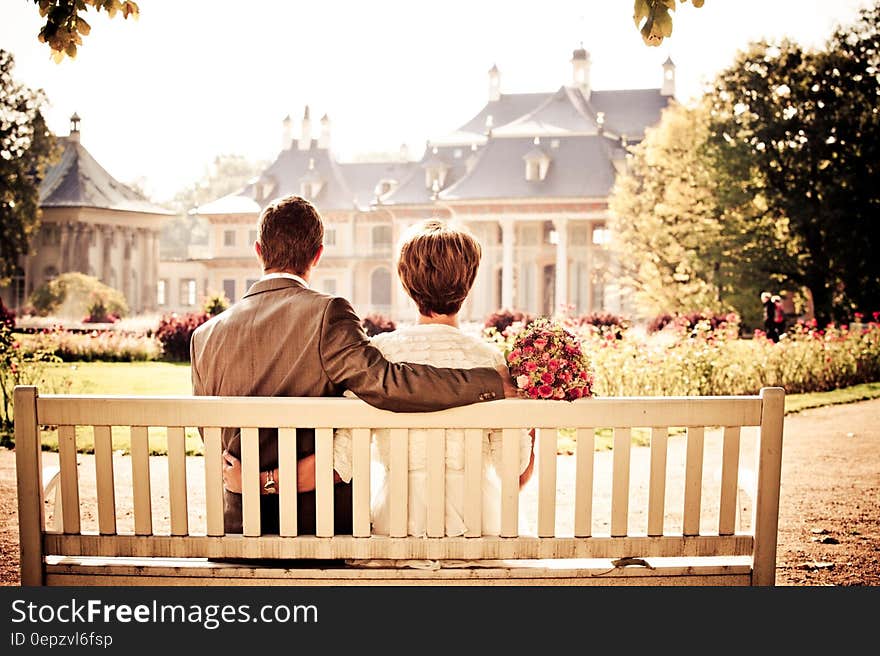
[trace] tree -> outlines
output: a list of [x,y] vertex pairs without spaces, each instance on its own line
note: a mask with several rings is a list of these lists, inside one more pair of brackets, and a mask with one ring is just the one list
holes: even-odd
[[56,142],[46,125],[41,109],[46,99],[41,91],[36,91],[16,82],[13,77],[14,59],[10,53],[0,49],[0,285],[8,284],[10,277],[16,273],[20,256],[28,254],[30,237],[37,230],[39,223],[39,186],[56,152]]
[[52,52],[53,59],[58,63],[66,57],[75,58],[77,53],[77,47],[82,44],[82,37],[90,33],[91,27],[83,17],[84,12],[89,8],[99,11],[104,9],[112,19],[120,12],[125,20],[130,16],[137,20],[139,16],[138,4],[130,0],[33,0],[39,8],[40,15],[46,18],[46,23],[41,30],[38,37],[40,41],[48,44]]
[[190,212],[202,205],[241,189],[252,179],[266,168],[266,162],[254,162],[241,155],[226,154],[215,157],[214,162],[203,178],[177,193],[169,206],[178,212],[178,216],[163,225],[160,242],[160,251],[163,258],[186,258],[190,244],[208,244],[208,225],[206,220]]
[[[640,29],[644,43],[649,46],[658,46],[662,44],[664,38],[672,36],[672,17],[670,12],[675,11],[676,7],[676,0],[634,0],[634,17],[635,26]],[[694,7],[699,8],[703,6],[705,0],[691,0]],[[688,0],[680,0],[682,4]]]
[[875,257],[880,238],[880,112],[880,3],[862,12],[856,25],[839,28],[824,51],[809,52],[787,41],[776,46],[758,42],[739,55],[733,65],[717,77],[712,94],[712,117],[708,144],[714,167],[723,180],[721,202],[725,191],[746,192],[766,208],[765,216],[789,236],[795,257],[775,263],[774,274],[787,277],[810,290],[817,319],[823,323],[833,319],[849,319],[855,311],[870,312],[880,306],[880,258]]
[[761,213],[748,196],[727,197],[727,207],[718,202],[718,178],[705,151],[708,136],[709,106],[704,102],[692,107],[674,104],[665,110],[659,124],[646,132],[645,140],[631,150],[626,173],[619,176],[609,200],[612,217],[612,246],[623,269],[622,286],[632,293],[638,315],[648,317],[665,313],[718,312],[736,311],[747,325],[758,325],[761,307],[756,299],[768,279],[763,262],[777,252],[769,246],[777,241],[766,233],[774,227],[754,218]]

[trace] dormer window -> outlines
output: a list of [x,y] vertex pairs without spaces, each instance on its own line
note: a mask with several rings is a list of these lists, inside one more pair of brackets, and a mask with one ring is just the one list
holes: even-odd
[[433,155],[424,165],[425,171],[425,182],[426,188],[436,192],[443,188],[445,183],[449,167],[438,155],[438,149],[434,146]]
[[378,198],[381,198],[388,194],[396,188],[398,184],[396,180],[390,179],[381,179],[374,189],[375,196]]
[[275,190],[275,181],[271,178],[258,178],[254,184],[254,188],[255,198],[259,204],[271,198]]
[[525,162],[525,176],[527,181],[543,181],[546,177],[550,162],[550,157],[540,148],[540,141],[537,136],[534,141],[534,148],[526,154],[523,158]]
[[300,180],[301,197],[311,200],[316,198],[322,189],[324,182],[320,175],[315,169],[315,165],[314,158],[310,158],[309,163],[309,168],[307,172]]

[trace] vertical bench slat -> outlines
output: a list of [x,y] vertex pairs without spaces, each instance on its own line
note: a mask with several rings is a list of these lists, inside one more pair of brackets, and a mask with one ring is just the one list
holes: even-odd
[[224,534],[224,487],[222,474],[225,463],[222,454],[221,428],[216,427],[203,428],[204,438],[204,456],[206,495],[206,513],[207,535],[212,536],[220,536]]
[[389,499],[390,537],[403,537],[407,535],[408,529],[408,449],[409,435],[407,429],[390,429],[390,472]]
[[555,534],[556,508],[557,442],[557,430],[553,428],[541,428],[536,430],[536,435],[539,448],[539,493],[538,516],[538,535],[551,537]]
[[687,427],[686,469],[684,496],[683,535],[699,535],[700,529],[701,500],[702,492],[702,477],[704,446],[704,427]]
[[574,516],[574,537],[589,537],[592,533],[593,476],[595,452],[595,434],[593,428],[579,428],[577,432],[576,453],[576,472]]
[[429,429],[427,433],[427,494],[428,504],[427,509],[426,530],[428,537],[442,537],[445,533],[445,431],[441,429]]
[[353,535],[365,537],[370,535],[371,529],[371,437],[371,429],[352,429],[352,475]]
[[130,431],[131,457],[135,535],[152,535],[151,491],[148,430],[147,426],[131,426]]
[[502,461],[501,484],[502,497],[501,502],[501,537],[513,537],[518,535],[518,516],[520,457],[519,449],[520,429],[503,429],[502,448]]
[[466,528],[465,537],[479,537],[482,533],[482,453],[483,431],[479,429],[465,429],[465,475],[463,496],[464,508],[464,519]]
[[785,391],[781,388],[766,388],[761,390],[762,408],[758,456],[757,489],[753,521],[755,546],[752,584],[758,586],[771,586],[775,584],[779,501],[783,439],[784,407]]
[[668,427],[651,427],[649,500],[648,509],[648,526],[647,535],[652,536],[663,536],[663,531],[665,508],[665,494],[667,461]]
[[61,482],[63,532],[69,534],[77,534],[81,532],[80,521],[80,510],[78,481],[77,452],[75,430],[75,426],[64,425],[59,427],[59,455]]
[[241,454],[242,515],[242,531],[244,536],[261,536],[260,471],[259,432],[257,428],[240,428]]
[[103,535],[111,535],[116,533],[115,496],[112,451],[111,426],[94,426],[94,441],[96,476],[99,533]]
[[316,513],[316,535],[326,537],[334,536],[334,480],[333,457],[333,428],[315,428],[315,439]]
[[740,426],[728,426],[723,428],[723,446],[721,492],[719,515],[719,535],[732,535],[735,531],[737,508],[738,475],[740,444]]
[[20,561],[20,582],[22,586],[38,586],[45,584],[43,556],[44,506],[43,498],[41,440],[37,414],[37,388],[32,386],[19,386],[14,389],[15,415],[14,423],[15,439]]
[[611,536],[627,536],[628,526],[629,482],[630,472],[631,428],[615,428],[613,440],[613,466]]
[[183,427],[167,427],[169,483],[169,498],[171,529],[171,535],[188,535],[186,471],[185,433]]
[[296,443],[296,428],[278,428],[278,479],[277,483],[279,494],[279,532],[281,536],[296,536],[298,532],[297,499],[297,466]]

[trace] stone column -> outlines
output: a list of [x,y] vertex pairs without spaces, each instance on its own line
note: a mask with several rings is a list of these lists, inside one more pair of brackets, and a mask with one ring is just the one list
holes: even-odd
[[66,223],[59,223],[60,234],[59,255],[59,274],[68,271],[69,265],[69,250],[68,243],[71,238],[71,226]]
[[112,252],[113,228],[109,226],[103,225],[99,227],[100,240],[101,262],[99,277],[104,284],[110,285],[110,274],[112,266]]
[[568,222],[566,218],[555,218],[553,222],[557,234],[556,257],[555,286],[555,300],[556,308],[550,310],[558,310],[568,303],[568,281],[569,277],[568,248],[568,235],[567,224]]
[[133,244],[133,236],[130,230],[123,228],[121,232],[123,253],[123,259],[121,275],[121,283],[120,287],[122,292],[125,297],[127,302],[130,302],[131,280],[131,264],[132,256],[131,252]]
[[[159,277],[160,259],[160,231],[157,229],[152,232],[153,237],[152,242],[153,274],[151,278],[152,282],[151,300],[153,309],[158,311],[157,286]],[[170,303],[170,280],[166,282],[165,294],[166,304]]]
[[515,300],[514,270],[515,223],[513,219],[501,219],[503,256],[502,261],[502,293],[501,304],[503,308],[513,309]]

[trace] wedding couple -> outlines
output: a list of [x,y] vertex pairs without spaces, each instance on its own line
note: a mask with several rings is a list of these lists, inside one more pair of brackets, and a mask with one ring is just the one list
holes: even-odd
[[[419,324],[368,338],[349,302],[309,289],[310,275],[324,254],[322,220],[316,209],[302,197],[288,196],[270,203],[261,214],[255,251],[265,273],[239,301],[195,330],[190,346],[194,395],[227,396],[340,396],[347,391],[378,408],[400,412],[432,411],[517,395],[515,388],[498,349],[459,332],[457,315],[474,282],[481,255],[480,245],[467,233],[431,219],[415,227],[403,241],[397,260],[402,286],[419,307]],[[299,534],[315,534],[315,483],[314,430],[297,429],[297,517]],[[259,429],[262,533],[277,533],[279,528],[277,430]],[[449,429],[446,438],[446,535],[463,535],[463,431]],[[225,532],[242,532],[240,434],[236,428],[223,428]],[[337,430],[334,441],[334,533],[352,533],[350,431]],[[413,430],[409,439],[409,535],[425,535],[426,487],[425,457],[427,433]],[[498,534],[500,527],[500,433],[486,431],[483,447],[483,534]],[[372,508],[373,533],[388,533],[388,485],[381,488]],[[520,484],[524,485],[532,472],[533,438],[524,431],[520,440]],[[387,468],[389,460],[388,431],[375,432],[378,461]]]

